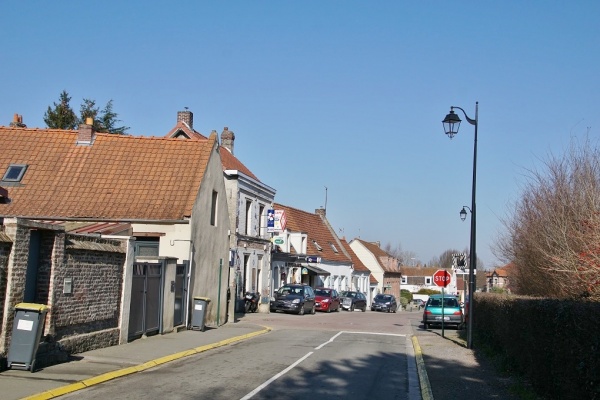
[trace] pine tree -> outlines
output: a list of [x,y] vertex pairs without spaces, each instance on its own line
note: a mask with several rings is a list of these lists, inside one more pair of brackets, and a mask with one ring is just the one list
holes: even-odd
[[114,112],[112,106],[113,100],[111,99],[102,111],[100,118],[99,116],[101,128],[100,132],[105,132],[113,134],[125,134],[129,127],[123,126],[114,126],[122,120],[117,119],[118,114]]
[[79,121],[75,113],[70,106],[69,102],[71,99],[65,89],[64,91],[60,94],[59,103],[54,103],[54,108],[49,106],[44,116],[44,121],[49,129],[73,129],[77,128]]

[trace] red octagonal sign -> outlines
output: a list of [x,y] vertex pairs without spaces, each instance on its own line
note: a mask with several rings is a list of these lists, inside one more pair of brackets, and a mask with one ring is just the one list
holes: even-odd
[[446,287],[450,284],[451,280],[451,275],[445,270],[441,269],[436,271],[433,275],[433,280],[434,284],[440,287]]

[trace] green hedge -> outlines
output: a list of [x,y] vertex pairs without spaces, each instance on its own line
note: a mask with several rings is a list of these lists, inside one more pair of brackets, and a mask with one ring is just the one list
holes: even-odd
[[473,324],[474,348],[486,347],[510,362],[511,367],[523,374],[539,394],[552,399],[600,399],[600,302],[547,299],[487,293],[477,293],[475,297],[475,306]]

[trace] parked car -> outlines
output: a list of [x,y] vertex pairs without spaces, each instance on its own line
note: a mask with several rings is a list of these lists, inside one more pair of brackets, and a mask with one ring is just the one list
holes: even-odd
[[355,309],[359,309],[365,312],[367,307],[367,300],[364,294],[360,292],[352,291],[343,291],[340,295],[340,303],[342,308],[349,311],[354,311]]
[[398,307],[397,302],[395,296],[388,294],[377,294],[374,298],[370,308],[372,312],[375,311],[396,312]]
[[[440,295],[431,295],[426,304],[424,310],[422,322],[426,330],[433,325],[442,325],[442,320],[445,326],[454,326],[458,329],[462,328],[464,323],[464,317],[462,308],[460,303],[460,299],[456,296],[438,294]],[[443,308],[442,305],[442,299],[443,301]]]
[[328,312],[335,311],[340,312],[340,300],[338,292],[336,290],[328,288],[315,288],[315,303],[317,311],[321,311]]
[[270,302],[270,311],[273,312],[279,311],[295,313],[301,315],[307,313],[315,314],[316,309],[315,300],[315,292],[311,286],[302,284],[288,284],[279,288]]

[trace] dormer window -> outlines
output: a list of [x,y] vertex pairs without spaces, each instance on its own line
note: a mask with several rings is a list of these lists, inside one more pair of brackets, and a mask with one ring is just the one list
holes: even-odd
[[330,245],[332,249],[335,253],[338,253],[338,251],[335,245],[331,242],[329,242]]
[[318,251],[322,251],[322,247],[315,241],[313,239],[313,243]]
[[27,169],[27,165],[21,164],[11,164],[6,171],[1,181],[8,182],[20,182],[24,175]]

